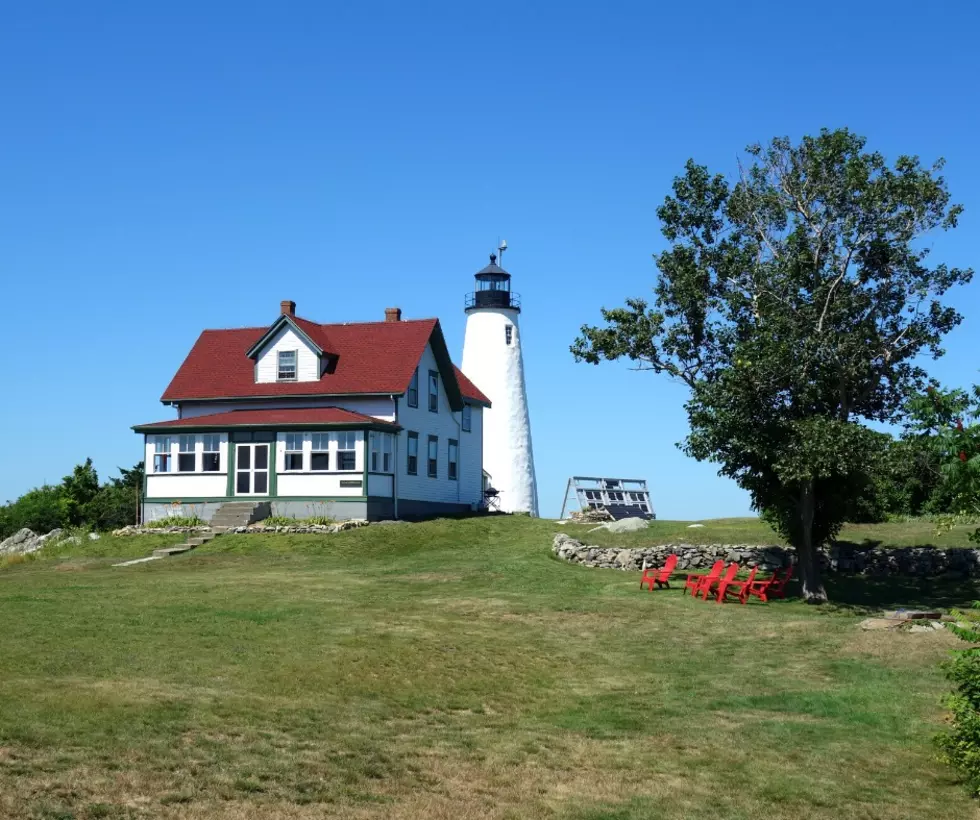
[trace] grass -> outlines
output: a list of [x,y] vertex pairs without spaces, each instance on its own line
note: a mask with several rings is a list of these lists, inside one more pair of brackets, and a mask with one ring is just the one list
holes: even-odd
[[[637,574],[588,569],[556,561],[549,552],[554,522],[499,517],[357,530],[334,535],[225,535],[187,556],[114,570],[103,551],[114,546],[118,556],[150,552],[155,535],[80,544],[101,554],[42,558],[0,571],[0,817],[57,818],[445,818],[685,819],[706,814],[728,818],[839,818],[960,820],[977,814],[972,800],[934,756],[928,739],[941,727],[940,696],[946,687],[937,665],[956,642],[951,636],[863,633],[850,606],[813,610],[793,601],[744,607],[701,604],[672,591],[639,593]],[[973,584],[881,587],[837,583],[831,592],[854,606],[906,594],[961,603],[979,595]]]
[[[604,530],[591,531],[598,525],[561,524],[561,529],[576,539],[602,546],[619,546],[634,547],[676,543],[701,544],[742,544],[781,545],[785,543],[766,523],[755,517],[703,520],[703,527],[691,528],[689,521],[653,521],[647,530],[631,533],[610,533]],[[839,537],[840,542],[862,545],[901,547],[930,545],[943,548],[976,547],[969,540],[969,535],[977,529],[977,524],[958,524],[948,533],[936,535],[937,523],[924,520],[915,520],[910,522],[871,524],[849,524],[844,527]]]

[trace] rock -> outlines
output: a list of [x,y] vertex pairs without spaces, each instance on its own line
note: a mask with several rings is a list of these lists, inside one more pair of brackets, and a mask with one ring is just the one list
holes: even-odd
[[915,634],[930,633],[934,631],[931,626],[923,624],[913,624],[908,631]]
[[64,532],[62,528],[56,528],[44,535],[39,536],[38,540],[42,545],[51,542],[55,542],[63,536]]
[[101,536],[96,532],[89,532],[88,534],[88,538],[91,542],[92,541],[100,540]]
[[695,524],[688,525],[688,528],[703,528],[704,526],[705,525],[699,523],[695,523]]
[[946,627],[942,621],[930,621],[928,625],[934,630],[938,631],[943,629]]
[[860,628],[865,631],[870,631],[890,629],[896,629],[903,622],[885,618],[868,618],[859,624]]
[[38,535],[28,528],[23,528],[0,543],[0,555],[13,554],[29,554],[38,551],[43,545],[43,543]]
[[362,527],[368,526],[370,522],[364,519],[351,519],[349,520],[340,522],[329,527],[328,532],[335,533]]
[[642,530],[648,528],[649,524],[647,520],[640,518],[626,518],[621,520],[611,522],[602,526],[610,532],[619,533],[632,532]]

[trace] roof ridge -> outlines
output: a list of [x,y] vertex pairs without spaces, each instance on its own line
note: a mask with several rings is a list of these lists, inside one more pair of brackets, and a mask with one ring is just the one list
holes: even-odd
[[[431,317],[407,319],[402,319],[397,322],[392,322],[385,320],[378,320],[351,322],[334,322],[324,323],[298,316],[293,316],[292,318],[315,325],[320,328],[376,325],[380,326],[387,325],[399,325],[435,322],[439,321],[438,317]],[[271,325],[218,328],[205,328],[201,332],[267,331],[271,326]]]

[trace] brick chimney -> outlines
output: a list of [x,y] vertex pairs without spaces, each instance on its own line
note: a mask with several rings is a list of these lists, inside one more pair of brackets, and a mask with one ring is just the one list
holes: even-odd
[[394,307],[385,309],[385,322],[397,322],[401,321],[401,316],[402,312],[400,308]]
[[281,302],[281,315],[295,316],[296,305],[295,301],[285,300]]

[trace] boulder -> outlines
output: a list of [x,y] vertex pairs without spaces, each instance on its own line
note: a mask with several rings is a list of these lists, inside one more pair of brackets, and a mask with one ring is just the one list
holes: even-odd
[[640,518],[626,518],[621,520],[612,522],[602,525],[602,528],[614,533],[621,533],[639,531],[648,528],[649,524],[647,520]]
[[25,554],[29,554],[38,551],[43,545],[43,543],[38,535],[28,528],[23,528],[0,543],[0,555]]

